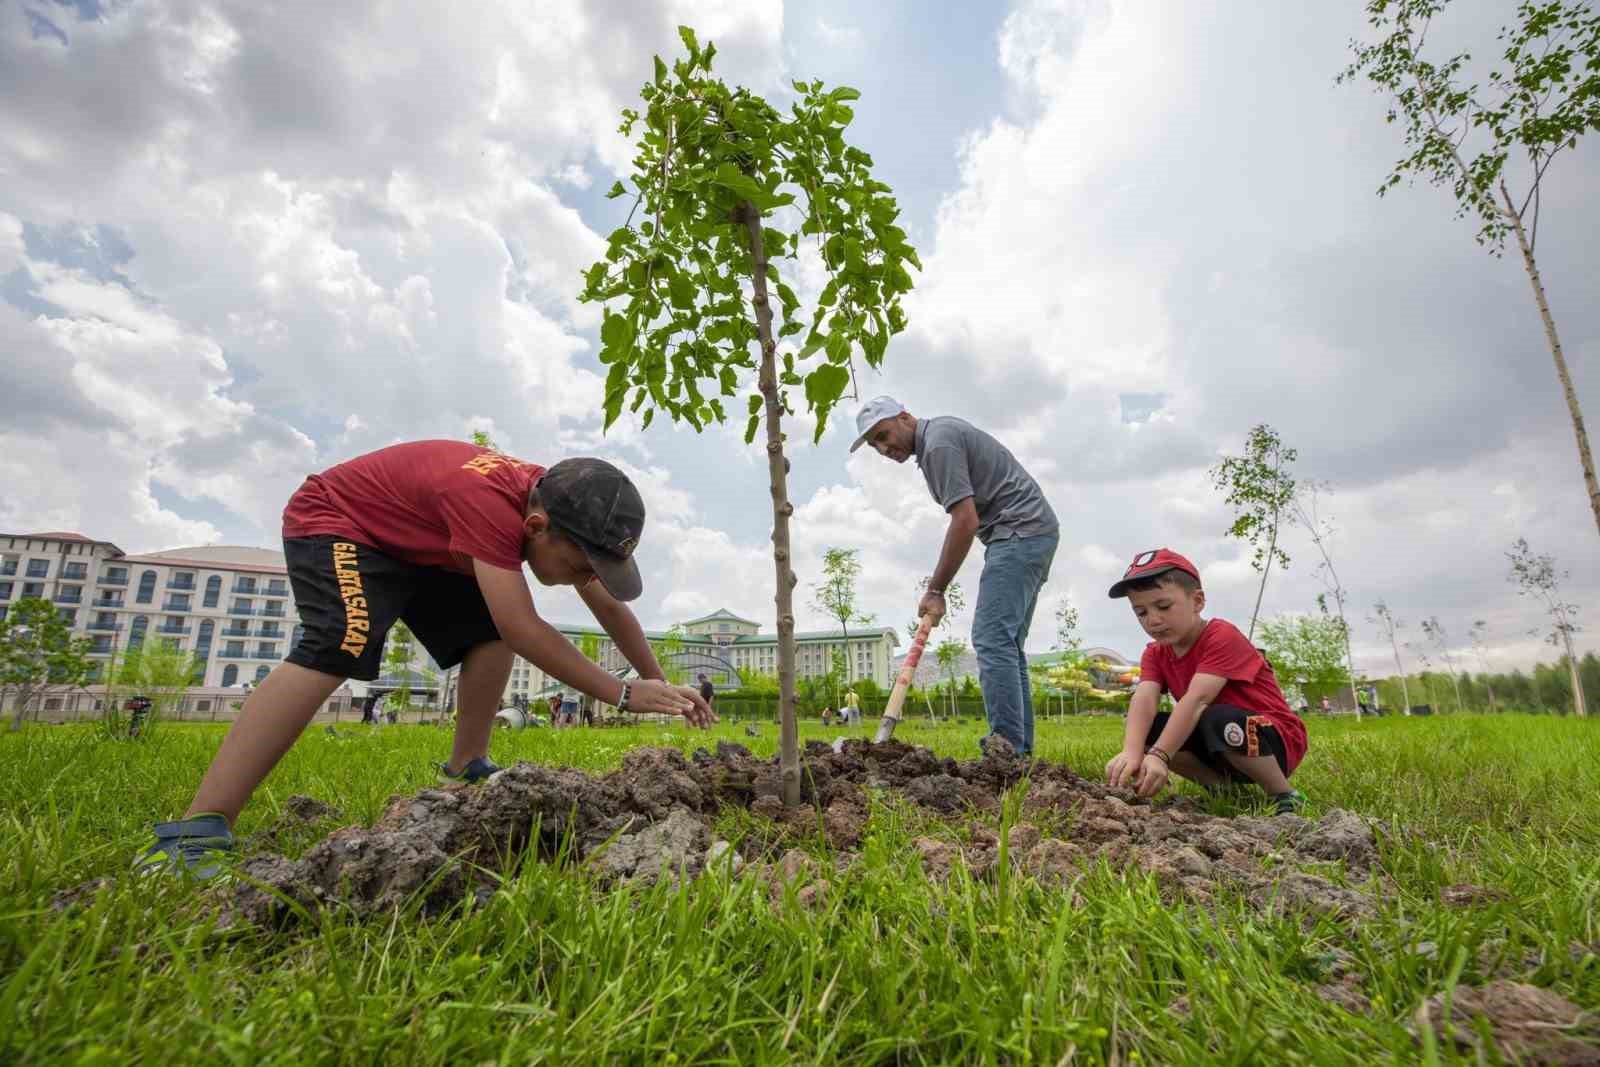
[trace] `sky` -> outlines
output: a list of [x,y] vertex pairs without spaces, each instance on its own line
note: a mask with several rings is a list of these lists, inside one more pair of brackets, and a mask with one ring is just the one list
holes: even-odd
[[[1132,555],[1165,544],[1200,565],[1212,614],[1247,624],[1259,580],[1207,471],[1263,422],[1299,452],[1294,473],[1321,491],[1362,671],[1392,671],[1390,647],[1367,618],[1380,598],[1405,622],[1406,665],[1421,667],[1422,619],[1437,617],[1459,668],[1503,670],[1551,657],[1538,608],[1511,585],[1505,553],[1519,536],[1557,559],[1584,624],[1580,648],[1599,648],[1597,543],[1568,418],[1530,290],[1516,257],[1489,255],[1444,190],[1424,184],[1375,193],[1404,147],[1378,95],[1334,80],[1365,28],[1359,3],[1192,5],[1086,0],[947,5],[741,0],[569,0],[563,3],[324,5],[24,0],[0,8],[0,529],[74,529],[138,552],[211,542],[275,547],[283,503],[305,475],[393,441],[489,432],[504,450],[538,463],[599,454],[631,473],[648,503],[640,619],[655,628],[721,608],[773,625],[767,463],[736,424],[704,432],[625,418],[602,433],[596,308],[575,298],[627,205],[602,195],[631,165],[618,117],[687,23],[718,46],[718,74],[787,106],[796,77],[860,89],[850,136],[894,190],[924,266],[881,372],[861,374],[862,397],[892,393],[919,416],[960,415],[1002,440],[1039,481],[1062,523],[1062,540],[1028,640],[1031,651],[1052,646],[1058,605],[1077,606],[1082,640],[1136,654],[1144,640],[1126,605],[1105,595]],[[809,596],[826,547],[859,549],[863,609],[902,629],[938,553],[945,520],[915,468],[849,449],[856,402],[844,402],[814,448],[806,417],[791,433],[797,616],[803,629],[828,624]],[[1583,406],[1600,412],[1600,138],[1589,138],[1548,172],[1539,247],[1540,267]],[[1290,567],[1267,582],[1262,615],[1313,611],[1324,586],[1308,536],[1286,530]],[[1513,4],[1463,3],[1435,40],[1487,52]],[[568,590],[534,590],[546,617],[576,623],[584,610]],[[965,638],[982,561],[976,546],[960,575],[970,605],[951,627]],[[1476,659],[1466,633],[1483,620],[1488,660]]]

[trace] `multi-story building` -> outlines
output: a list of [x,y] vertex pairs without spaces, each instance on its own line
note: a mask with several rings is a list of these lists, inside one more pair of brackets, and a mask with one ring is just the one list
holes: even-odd
[[[301,631],[281,552],[236,546],[198,546],[130,556],[115,544],[68,531],[26,534],[0,534],[0,618],[23,596],[49,599],[77,635],[89,638],[95,680],[114,654],[156,638],[195,655],[202,664],[196,685],[230,687],[261,681],[292,647]],[[669,666],[691,679],[703,672],[718,686],[736,685],[738,672],[776,673],[777,635],[759,633],[759,624],[721,610],[666,631],[647,634]],[[897,638],[891,627],[852,630],[797,633],[797,675],[804,678],[828,673],[838,652],[844,654],[851,679],[870,678],[887,687]],[[561,632],[606,668],[619,670],[627,666],[607,635],[597,627],[558,626]],[[553,685],[538,668],[517,657],[505,696],[534,696]],[[436,690],[423,673],[439,671],[419,642],[413,646],[413,685],[420,697]],[[380,678],[372,687],[391,689],[398,679]]]

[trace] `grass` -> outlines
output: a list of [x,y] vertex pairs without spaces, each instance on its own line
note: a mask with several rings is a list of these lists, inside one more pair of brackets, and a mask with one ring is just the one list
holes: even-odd
[[[1136,872],[1095,869],[1070,893],[1020,879],[930,886],[911,846],[920,816],[895,804],[878,810],[859,861],[817,910],[767,904],[764,887],[716,872],[684,887],[603,893],[573,870],[530,861],[488,902],[430,922],[405,914],[359,923],[329,916],[287,935],[219,934],[182,884],[138,882],[123,872],[154,819],[179,813],[220,737],[220,728],[169,726],[145,743],[108,742],[86,727],[40,727],[0,736],[0,1063],[331,1063],[734,1062],[1221,1063],[1478,1062],[1471,1053],[1417,1044],[1406,1027],[1423,998],[1497,970],[1600,1009],[1599,723],[1544,717],[1506,716],[1311,722],[1312,754],[1294,781],[1312,797],[1311,817],[1339,805],[1389,822],[1383,862],[1391,880],[1378,919],[1353,928],[1267,916],[1227,896],[1210,910],[1164,904],[1152,881]],[[276,771],[239,823],[244,834],[270,821],[286,796],[302,792],[340,806],[350,820],[373,820],[388,796],[427,784],[448,740],[435,728],[345,729],[339,740],[313,729]],[[708,743],[677,728],[497,734],[494,756],[606,770],[634,745]],[[1040,723],[1038,754],[1095,775],[1118,746],[1121,726],[1114,718]],[[1315,992],[1335,952],[1353,955],[1375,1007],[1369,1016],[1350,1015]],[[977,726],[902,725],[904,738],[962,758],[974,755]],[[116,881],[85,910],[65,917],[47,909],[56,889],[103,875]],[[1462,881],[1502,890],[1507,900],[1467,909],[1441,907],[1439,889]],[[715,732],[770,754],[777,730],[752,740],[728,723]],[[1192,1009],[1186,1018],[1167,1009],[1182,994]]]

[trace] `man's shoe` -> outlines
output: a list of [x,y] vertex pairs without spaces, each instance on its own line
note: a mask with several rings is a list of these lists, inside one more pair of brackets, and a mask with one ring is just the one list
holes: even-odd
[[503,769],[485,757],[478,757],[468,762],[458,774],[450,772],[447,764],[437,764],[438,778],[441,784],[474,784],[486,780]]
[[176,821],[157,823],[155,827],[156,842],[135,861],[135,870],[142,874],[172,873],[200,880],[213,879],[224,869],[227,854],[233,849],[234,839],[226,819],[221,815],[207,814]]
[[1304,794],[1297,790],[1292,789],[1287,792],[1271,797],[1274,807],[1274,815],[1289,814],[1300,814],[1306,803],[1306,798]]

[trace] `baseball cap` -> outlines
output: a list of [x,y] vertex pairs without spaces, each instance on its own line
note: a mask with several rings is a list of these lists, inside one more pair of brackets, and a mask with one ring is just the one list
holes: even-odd
[[858,436],[850,448],[852,454],[864,444],[871,429],[884,419],[891,418],[905,411],[905,407],[892,397],[885,395],[871,399],[859,409],[856,416]]
[[1187,573],[1199,583],[1200,579],[1198,571],[1190,561],[1181,555],[1166,548],[1144,551],[1135,556],[1120,580],[1110,587],[1108,597],[1119,598],[1127,595],[1127,586],[1134,581],[1154,577],[1174,569]]
[[639,493],[625,474],[608,462],[595,458],[574,458],[558,462],[546,471],[535,488],[552,525],[579,545],[608,593],[621,602],[635,600],[642,593],[642,579],[632,556],[642,534],[646,511]]

